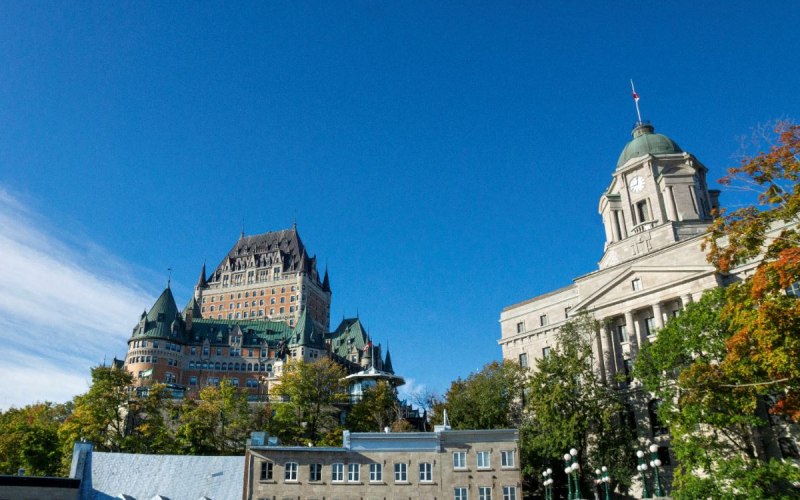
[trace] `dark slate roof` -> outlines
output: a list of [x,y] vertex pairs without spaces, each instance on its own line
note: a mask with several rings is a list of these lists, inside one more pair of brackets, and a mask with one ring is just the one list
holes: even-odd
[[325,292],[331,292],[329,277],[327,267],[326,267],[322,284],[322,290]]
[[297,229],[293,228],[250,236],[245,236],[239,239],[219,265],[211,279],[215,279],[215,275],[225,269],[225,263],[233,263],[238,259],[247,259],[251,258],[260,259],[271,253],[279,252],[283,257],[284,266],[283,271],[291,271],[310,270],[315,263],[308,258],[305,248],[299,236]]
[[325,348],[325,332],[318,331],[313,320],[307,317],[307,310],[303,308],[301,315],[292,333],[293,333],[289,341],[290,345],[313,347],[321,349]]
[[358,318],[344,319],[334,332],[330,333],[332,350],[334,354],[343,358],[347,358],[354,346],[361,352],[369,340],[367,332]]
[[390,353],[388,348],[387,346],[387,351],[385,359],[383,362],[383,371],[391,373],[394,373],[391,360]]

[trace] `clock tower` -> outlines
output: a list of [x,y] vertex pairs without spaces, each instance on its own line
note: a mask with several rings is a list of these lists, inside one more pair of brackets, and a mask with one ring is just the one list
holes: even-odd
[[632,132],[633,138],[625,147],[620,156],[610,185],[600,199],[599,212],[604,222],[606,238],[604,254],[599,263],[600,269],[605,269],[666,247],[676,242],[694,237],[705,232],[712,219],[712,210],[718,207],[719,190],[709,190],[706,181],[707,168],[691,154],[683,151],[673,140],[664,135],[655,133],[654,127],[647,121],[637,123]]

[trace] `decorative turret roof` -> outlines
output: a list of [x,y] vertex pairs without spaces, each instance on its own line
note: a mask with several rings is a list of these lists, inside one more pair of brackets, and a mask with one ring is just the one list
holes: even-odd
[[320,349],[324,349],[325,345],[324,340],[324,333],[318,332],[312,320],[308,318],[305,306],[289,340],[290,345],[313,347]]
[[322,282],[322,290],[325,292],[331,293],[331,291],[328,272],[327,265],[325,270],[324,277],[324,278]]
[[194,319],[201,318],[201,311],[200,306],[197,301],[194,297],[187,303],[183,311],[184,318],[191,312],[192,318]]
[[205,261],[202,266],[201,272],[197,283],[194,287],[198,289],[203,289],[208,288],[206,277],[206,270]]
[[352,318],[350,319],[344,319],[334,332],[330,333],[332,352],[336,355],[346,359],[354,348],[361,352],[368,341],[368,335],[359,318]]
[[633,139],[626,145],[621,154],[617,163],[618,168],[627,163],[630,159],[648,155],[654,155],[682,153],[682,149],[671,139],[664,135],[654,133],[654,127],[648,122],[638,122],[632,131]]
[[383,371],[390,373],[394,373],[392,365],[391,358],[389,350],[387,345],[387,350],[385,359],[383,362]]

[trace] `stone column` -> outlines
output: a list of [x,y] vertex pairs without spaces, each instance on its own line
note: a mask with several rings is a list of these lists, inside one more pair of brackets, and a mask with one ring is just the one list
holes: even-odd
[[596,353],[594,357],[597,363],[599,374],[602,382],[606,383],[607,358],[608,346],[604,344],[603,340],[604,338],[602,325],[595,330],[595,348],[592,350]]
[[631,352],[634,357],[638,353],[639,345],[638,339],[636,333],[636,326],[634,321],[632,311],[627,311],[624,315],[625,319],[627,340],[631,345]]
[[654,315],[655,327],[659,329],[663,328],[664,324],[663,318],[663,314],[660,301],[652,305]]
[[606,381],[611,382],[616,372],[616,357],[615,353],[619,350],[616,349],[612,339],[611,331],[609,326],[604,326],[601,331],[602,339],[602,344],[604,355],[606,374]]

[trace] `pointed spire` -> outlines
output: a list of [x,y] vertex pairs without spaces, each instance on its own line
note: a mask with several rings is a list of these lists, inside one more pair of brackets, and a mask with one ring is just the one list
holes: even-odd
[[387,348],[385,360],[383,362],[383,371],[390,373],[394,373],[391,360],[390,352],[387,343]]
[[307,268],[308,257],[304,246],[302,250],[300,257],[300,261],[296,269],[300,272],[306,272]]
[[329,278],[327,266],[326,267],[322,284],[322,288],[323,292],[326,292],[331,293]]
[[204,261],[201,270],[201,272],[197,283],[195,287],[197,289],[203,289],[208,287],[207,283],[206,274],[206,264],[204,259]]
[[244,227],[244,222],[242,219],[241,227],[240,240],[244,239],[245,234]]

